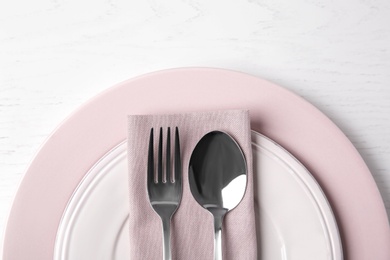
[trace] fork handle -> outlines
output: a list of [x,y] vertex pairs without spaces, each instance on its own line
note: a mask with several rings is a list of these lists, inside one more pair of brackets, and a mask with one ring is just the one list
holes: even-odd
[[163,217],[165,218],[161,218],[162,220],[163,241],[163,260],[170,260],[172,259],[171,255],[170,238],[170,218]]

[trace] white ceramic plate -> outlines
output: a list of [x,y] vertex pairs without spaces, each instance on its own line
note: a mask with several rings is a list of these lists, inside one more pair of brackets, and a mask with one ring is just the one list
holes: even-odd
[[[331,209],[321,189],[308,170],[290,154],[276,143],[256,132],[252,132],[253,153],[255,180],[255,196],[259,259],[285,260],[289,259],[304,260],[339,260],[343,259],[339,232]],[[128,215],[127,186],[126,142],[123,142],[108,153],[89,171],[74,193],[65,211],[58,230],[55,247],[54,260],[114,259],[130,259],[128,252],[129,237],[127,219]]]

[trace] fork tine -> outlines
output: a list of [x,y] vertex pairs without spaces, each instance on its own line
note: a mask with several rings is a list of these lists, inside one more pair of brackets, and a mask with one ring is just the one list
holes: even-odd
[[158,176],[157,177],[158,181],[156,182],[161,183],[163,182],[163,169],[162,160],[162,156],[163,134],[163,130],[161,126],[160,128],[159,138],[158,153],[158,167],[157,172]]
[[174,162],[175,178],[175,182],[181,182],[182,175],[181,170],[181,165],[180,148],[180,144],[178,127],[176,127],[175,132],[175,155]]
[[166,181],[168,182],[172,182],[171,173],[171,144],[170,131],[170,127],[168,127],[167,131],[167,135],[166,152]]
[[147,175],[147,179],[148,183],[155,182],[154,173],[154,155],[153,148],[154,144],[153,137],[153,128],[151,128],[150,133],[149,143],[148,156]]

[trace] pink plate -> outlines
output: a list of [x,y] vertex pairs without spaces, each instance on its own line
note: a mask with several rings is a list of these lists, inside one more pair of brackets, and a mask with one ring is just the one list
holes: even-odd
[[286,90],[271,83],[249,75],[231,71],[215,69],[189,68],[163,71],[128,80],[100,94],[73,114],[51,135],[30,166],[22,182],[16,197],[10,214],[4,242],[4,260],[17,259],[34,259],[47,260],[52,259],[57,230],[64,210],[73,192],[89,169],[105,154],[126,138],[126,119],[128,114],[171,113],[197,111],[246,108],[250,110],[253,129],[271,138],[288,150],[304,164],[314,176],[323,189],[333,208],[341,233],[345,259],[361,260],[365,259],[386,260],[390,259],[390,230],[383,202],[372,176],[361,157],[347,138],[327,117],[306,101]]

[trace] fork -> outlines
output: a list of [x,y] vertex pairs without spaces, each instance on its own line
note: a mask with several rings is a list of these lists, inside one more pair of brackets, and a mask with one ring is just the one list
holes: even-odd
[[150,204],[154,210],[160,217],[162,221],[163,241],[163,260],[171,260],[170,237],[170,228],[171,218],[179,206],[182,195],[182,171],[180,151],[179,134],[178,128],[176,126],[175,133],[174,166],[174,172],[172,172],[171,165],[171,134],[170,127],[167,128],[167,134],[165,160],[165,173],[163,169],[163,128],[160,127],[158,149],[157,172],[155,171],[154,148],[154,138],[153,127],[150,132],[148,158],[147,173],[147,186]]

